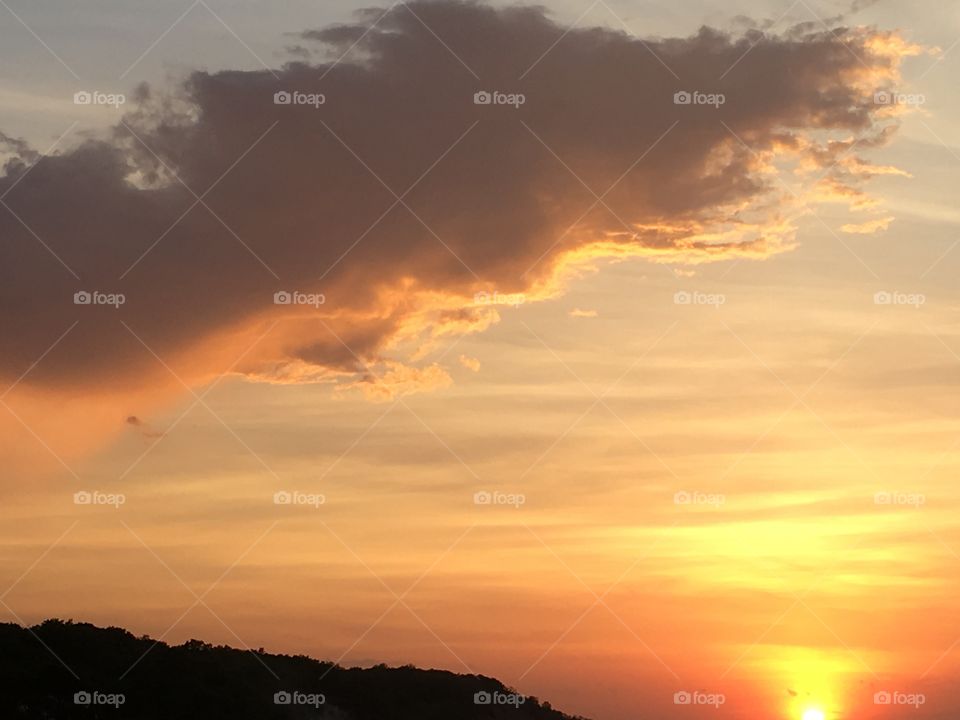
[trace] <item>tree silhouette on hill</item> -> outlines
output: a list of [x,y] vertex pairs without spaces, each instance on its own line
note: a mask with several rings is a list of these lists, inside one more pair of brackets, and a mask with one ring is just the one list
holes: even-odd
[[51,619],[32,627],[0,623],[0,717],[27,720],[61,720],[114,718],[118,720],[293,720],[576,720],[531,697],[525,698],[493,678],[405,667],[346,668],[300,655],[294,656],[243,650],[192,640],[175,647],[122,629]]

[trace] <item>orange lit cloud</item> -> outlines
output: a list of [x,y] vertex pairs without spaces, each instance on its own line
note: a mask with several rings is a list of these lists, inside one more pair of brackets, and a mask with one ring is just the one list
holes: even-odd
[[471,357],[461,354],[458,359],[462,366],[474,372],[478,372],[481,368],[481,364],[479,359]]
[[855,234],[873,234],[877,232],[884,231],[888,228],[890,224],[894,219],[893,215],[856,224],[846,224],[841,227],[843,232]]

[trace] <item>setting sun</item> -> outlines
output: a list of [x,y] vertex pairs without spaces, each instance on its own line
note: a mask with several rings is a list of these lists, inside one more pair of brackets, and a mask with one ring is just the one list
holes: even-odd
[[805,711],[802,716],[802,720],[825,720],[825,715],[822,710],[812,708]]

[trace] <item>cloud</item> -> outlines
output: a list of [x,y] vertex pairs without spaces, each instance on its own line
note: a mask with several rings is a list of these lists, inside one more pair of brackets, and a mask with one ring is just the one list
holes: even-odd
[[162,437],[164,433],[153,429],[144,421],[140,418],[134,415],[126,417],[125,424],[138,430],[145,439],[154,439]]
[[378,372],[370,371],[358,380],[337,385],[338,393],[353,390],[360,390],[368,400],[376,402],[385,402],[411,394],[436,390],[450,385],[452,380],[447,371],[435,364],[422,368],[410,367],[397,362],[388,361],[384,363],[386,369]]
[[481,363],[479,359],[467,356],[468,355],[461,354],[458,359],[459,363],[464,367],[474,372],[478,372],[481,367]]
[[879,218],[857,224],[844,224],[841,228],[843,232],[854,234],[874,234],[874,233],[887,230],[890,224],[895,219],[892,215],[887,217]]
[[39,157],[39,153],[33,150],[23,139],[13,138],[0,131],[0,147],[5,155],[11,155],[27,162],[35,162]]
[[[0,263],[11,271],[3,284],[0,317],[7,339],[0,354],[0,374],[14,379],[30,368],[23,385],[55,389],[142,388],[160,377],[190,386],[228,372],[274,382],[329,381],[379,397],[445,384],[444,369],[416,364],[443,336],[480,331],[499,319],[497,308],[472,308],[473,293],[493,287],[537,301],[557,296],[578,267],[610,257],[689,265],[735,258],[765,259],[795,247],[791,200],[775,178],[775,163],[794,161],[802,171],[826,169],[830,192],[865,202],[859,183],[878,172],[855,154],[889,141],[893,119],[880,117],[872,92],[896,84],[900,57],[914,51],[893,33],[845,28],[740,38],[705,28],[692,37],[642,41],[608,29],[566,29],[535,7],[494,8],[469,1],[420,2],[357,16],[357,23],[302,32],[297,40],[334,59],[312,64],[299,57],[277,71],[194,72],[181,85],[165,90],[142,86],[130,94],[129,111],[111,133],[43,158],[3,137],[12,153],[0,182],[8,210],[0,213]],[[675,104],[677,92],[724,94],[723,104]],[[489,104],[475,104],[477,92],[498,93]],[[856,148],[833,136],[861,138]]]
[[568,313],[570,317],[575,318],[594,318],[598,316],[598,312],[595,310],[586,310],[578,308],[574,308]]

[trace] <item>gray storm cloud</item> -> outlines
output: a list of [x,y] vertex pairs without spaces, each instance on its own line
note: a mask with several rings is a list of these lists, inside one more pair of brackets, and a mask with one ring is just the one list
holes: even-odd
[[[476,2],[417,2],[361,13],[355,23],[300,33],[298,59],[274,71],[195,72],[174,88],[138,88],[130,110],[111,133],[40,160],[27,148],[6,142],[19,152],[0,178],[0,268],[1,374],[17,378],[68,329],[60,344],[31,371],[27,383],[45,386],[100,384],[136,376],[162,359],[181,356],[221,335],[258,329],[289,316],[261,348],[246,354],[237,369],[255,376],[297,379],[304,368],[349,372],[377,359],[396,338],[455,321],[466,329],[490,323],[489,309],[469,306],[476,291],[535,294],[571,259],[631,254],[662,262],[701,262],[739,256],[761,259],[791,248],[792,238],[776,205],[777,185],[758,172],[774,153],[791,154],[826,169],[850,146],[816,143],[818,132],[865,136],[866,148],[890,137],[871,93],[894,82],[899,58],[885,32],[844,29],[738,37],[705,28],[692,37],[645,40],[600,27],[567,31],[538,7],[493,8]],[[324,303],[275,303],[279,291],[323,294]],[[852,189],[848,163],[833,189]],[[74,304],[77,292],[91,293],[92,302]],[[719,226],[727,233],[707,240],[704,233]],[[122,295],[123,303],[97,302],[97,298]],[[723,104],[698,99],[722,94]]]

